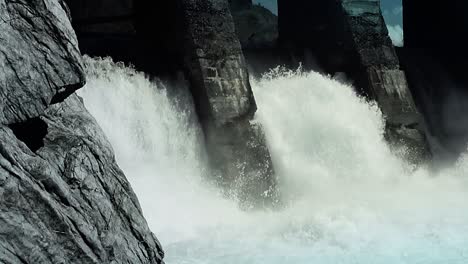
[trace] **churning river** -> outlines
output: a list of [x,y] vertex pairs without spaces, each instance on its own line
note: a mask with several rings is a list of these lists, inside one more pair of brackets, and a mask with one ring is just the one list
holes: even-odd
[[383,139],[384,121],[378,107],[357,96],[351,87],[314,72],[289,71],[278,69],[258,80],[251,80],[258,107],[256,119],[264,128],[278,177],[284,208],[272,211],[244,212],[235,203],[226,199],[205,180],[207,172],[202,139],[188,91],[183,86],[170,88],[170,93],[160,84],[131,69],[106,59],[87,59],[88,84],[78,93],[83,97],[86,106],[104,130],[115,151],[117,162],[126,174],[138,196],[149,225],[161,242],[166,252],[166,264],[284,264],[468,264],[468,156],[461,156],[459,161],[447,168],[416,168],[406,163]]

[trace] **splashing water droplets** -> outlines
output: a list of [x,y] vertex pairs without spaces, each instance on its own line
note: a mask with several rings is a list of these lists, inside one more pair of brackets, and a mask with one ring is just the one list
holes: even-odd
[[414,169],[392,152],[383,139],[384,122],[377,106],[357,96],[351,87],[314,72],[292,71],[276,68],[262,79],[251,81],[259,109],[255,120],[263,125],[275,166],[285,207],[276,211],[242,212],[235,203],[222,197],[215,188],[205,182],[207,170],[205,164],[200,130],[191,110],[192,105],[187,96],[172,98],[162,86],[151,81],[142,74],[106,59],[87,59],[88,84],[80,93],[88,109],[99,122],[114,148],[117,161],[126,174],[139,198],[145,215],[151,228],[161,241],[166,251],[166,263],[322,263],[396,264],[401,263],[468,263],[468,187],[466,177],[468,158],[462,157],[454,167],[433,172],[426,168]]

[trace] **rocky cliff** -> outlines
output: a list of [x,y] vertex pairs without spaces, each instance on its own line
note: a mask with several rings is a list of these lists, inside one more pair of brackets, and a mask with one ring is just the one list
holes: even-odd
[[36,1],[15,1],[1,0],[0,5],[0,92],[1,103],[0,151],[0,263],[162,263],[163,252],[156,238],[148,228],[137,199],[124,175],[115,162],[112,149],[96,122],[88,113],[79,97],[72,93],[86,82],[75,35],[70,23],[68,10],[64,2],[52,0]]

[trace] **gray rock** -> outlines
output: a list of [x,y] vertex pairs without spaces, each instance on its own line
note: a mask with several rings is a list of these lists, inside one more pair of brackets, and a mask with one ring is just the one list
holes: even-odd
[[74,34],[61,1],[0,1],[1,12],[0,59],[1,122],[0,127],[0,263],[161,263],[164,254],[159,243],[148,227],[137,199],[124,175],[115,162],[112,149],[96,122],[87,111],[79,97],[71,93],[85,82],[80,56]]
[[163,252],[159,243],[149,229],[144,219],[137,199],[124,175],[115,162],[112,149],[96,122],[89,114],[78,96],[73,95],[62,103],[49,108],[41,119],[47,126],[47,135],[44,140],[44,146],[34,153],[23,143],[15,138],[13,131],[6,127],[0,128],[0,174],[2,178],[0,184],[0,247],[0,262],[5,263],[162,263]]
[[0,85],[1,89],[0,98],[0,124],[7,124],[20,122],[39,115],[50,105],[61,101],[78,88],[84,84],[85,80],[82,66],[80,62],[80,53],[77,47],[76,37],[70,24],[67,12],[62,8],[63,2],[54,0],[34,1],[20,0],[16,1],[0,0],[0,67],[3,71],[0,75]]

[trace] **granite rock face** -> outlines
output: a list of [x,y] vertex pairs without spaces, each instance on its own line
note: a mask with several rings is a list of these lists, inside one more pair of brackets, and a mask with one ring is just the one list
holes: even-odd
[[[284,48],[290,51],[294,61],[304,61],[306,67],[318,69],[330,74],[343,72],[352,80],[360,93],[377,102],[386,118],[387,126],[387,138],[391,143],[408,146],[411,153],[409,157],[416,161],[425,159],[429,153],[425,135],[424,120],[415,105],[405,74],[400,68],[400,62],[390,39],[380,8],[380,0],[335,0],[331,1],[279,0],[279,13],[285,17],[280,17],[280,41]],[[310,54],[314,55],[311,59]]]
[[191,84],[191,90],[194,95],[198,114],[204,130],[208,153],[211,159],[213,167],[221,179],[220,184],[230,190],[237,190],[235,194],[241,201],[247,201],[260,204],[271,199],[275,183],[270,156],[266,146],[261,128],[251,122],[256,111],[256,105],[250,85],[247,69],[228,4],[226,0],[202,0],[198,1],[180,0],[185,31],[184,47],[186,51],[184,60],[187,76]]
[[[0,253],[0,262],[5,263],[162,263],[163,252],[159,243],[147,226],[137,199],[124,175],[115,162],[112,149],[96,122],[88,113],[79,97],[73,94],[62,103],[52,106],[39,118],[46,130],[43,146],[34,152],[24,143],[17,139],[14,131],[7,127],[0,127],[0,178]],[[40,133],[37,127],[29,127],[28,134]]]
[[2,94],[2,121],[0,131],[0,263],[161,263],[164,254],[158,241],[148,228],[137,199],[124,175],[117,165],[110,145],[96,122],[88,113],[79,97],[71,93],[85,83],[80,54],[65,8],[62,1],[2,1],[1,5],[2,19],[0,40],[2,53],[0,80],[0,90]]
[[0,97],[1,103],[0,124],[8,124],[25,121],[29,118],[35,117],[43,113],[46,108],[52,104],[61,101],[78,88],[84,84],[85,79],[80,59],[80,53],[77,47],[77,41],[69,21],[69,17],[62,1],[47,0],[43,1],[18,1],[0,0],[0,68],[4,70],[0,76],[0,86],[2,87]]

